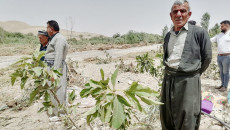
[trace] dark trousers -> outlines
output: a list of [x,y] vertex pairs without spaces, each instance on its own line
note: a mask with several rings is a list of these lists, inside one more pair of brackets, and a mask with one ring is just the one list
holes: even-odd
[[165,104],[160,106],[160,115],[162,127],[162,130],[198,130],[200,122],[201,114],[201,91],[200,74],[198,74],[191,76],[174,76],[168,75],[166,74],[163,81],[163,84],[161,92],[161,101]]

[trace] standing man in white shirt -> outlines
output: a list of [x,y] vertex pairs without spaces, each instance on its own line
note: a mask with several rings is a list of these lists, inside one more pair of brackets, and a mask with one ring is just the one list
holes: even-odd
[[221,25],[221,33],[217,35],[212,38],[211,37],[211,42],[216,42],[218,47],[218,55],[217,60],[220,71],[221,83],[221,85],[215,88],[222,92],[227,91],[228,84],[229,80],[229,76],[230,62],[230,22],[229,20],[225,20],[220,23]]

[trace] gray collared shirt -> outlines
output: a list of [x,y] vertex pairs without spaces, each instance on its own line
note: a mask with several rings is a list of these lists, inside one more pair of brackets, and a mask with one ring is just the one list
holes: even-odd
[[166,61],[166,64],[170,67],[176,69],[178,69],[180,62],[184,47],[186,38],[187,37],[188,29],[188,24],[186,23],[181,29],[178,34],[175,33],[173,29],[174,27],[171,28],[170,32],[170,34],[171,32],[170,37],[168,45],[168,57]]

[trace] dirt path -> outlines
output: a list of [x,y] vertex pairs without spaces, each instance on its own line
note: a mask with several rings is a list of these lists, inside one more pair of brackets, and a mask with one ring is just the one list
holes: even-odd
[[[162,44],[153,44],[155,45],[147,46],[136,47],[124,49],[114,49],[106,50],[107,54],[108,52],[111,57],[112,55],[112,58],[115,58],[126,55],[130,53],[146,52],[154,50],[155,51],[159,49],[161,45]],[[96,57],[103,58],[105,57],[105,55],[104,51],[96,50],[91,50],[89,51],[77,52],[70,54],[66,57],[71,58],[73,59],[71,60],[83,61],[84,59]]]
[[24,57],[22,56],[0,56],[0,69],[3,68],[5,68],[19,60],[21,57]]

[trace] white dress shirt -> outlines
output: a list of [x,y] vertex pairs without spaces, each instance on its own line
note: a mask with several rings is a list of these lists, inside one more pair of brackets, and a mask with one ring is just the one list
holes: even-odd
[[230,30],[225,33],[221,33],[217,35],[210,39],[212,41],[210,42],[214,42],[217,43],[218,49],[218,54],[221,54],[230,53]]

